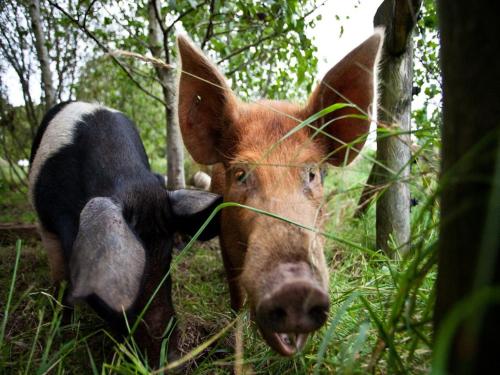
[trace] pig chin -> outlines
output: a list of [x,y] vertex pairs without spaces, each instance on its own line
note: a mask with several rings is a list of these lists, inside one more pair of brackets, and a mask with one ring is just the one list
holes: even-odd
[[262,280],[262,284],[258,289],[265,292],[254,293],[256,285],[252,288],[248,288],[252,317],[257,324],[263,337],[270,347],[283,356],[290,356],[301,350],[307,342],[309,334],[317,330],[326,322],[329,308],[329,298],[321,283],[314,278],[309,265],[304,262],[282,263],[273,268]]

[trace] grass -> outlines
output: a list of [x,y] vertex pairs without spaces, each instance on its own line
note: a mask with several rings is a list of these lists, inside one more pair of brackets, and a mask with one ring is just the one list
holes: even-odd
[[23,194],[16,190],[11,188],[11,186],[0,179],[0,222],[5,223],[5,222],[18,223],[35,223],[36,219],[36,216],[31,207],[27,194]]
[[[243,373],[270,374],[325,374],[334,373],[357,374],[374,373],[378,374],[393,373],[423,374],[429,372],[431,360],[431,319],[434,300],[435,262],[435,219],[437,214],[432,198],[427,206],[424,200],[412,213],[414,248],[412,256],[399,260],[393,260],[374,250],[374,211],[371,207],[362,219],[352,219],[361,187],[369,171],[369,163],[361,159],[348,168],[330,171],[325,182],[326,196],[329,196],[326,232],[347,241],[341,243],[328,239],[326,246],[327,263],[330,268],[330,287],[331,309],[328,323],[310,339],[303,352],[290,359],[280,357],[268,348],[245,312],[236,319],[229,307],[229,296],[217,241],[195,246],[180,254],[173,270],[173,294],[182,334],[181,349],[190,359],[179,372],[198,374],[231,374],[234,368],[236,331],[240,332],[243,344]],[[38,374],[51,373],[87,374],[116,373],[125,374],[148,373],[149,369],[131,343],[116,343],[102,322],[87,306],[77,306],[71,324],[62,325],[61,305],[51,286],[45,253],[37,241],[20,244],[6,243],[0,245],[0,281],[1,321],[6,322],[0,338],[0,366],[2,373]],[[8,211],[1,217],[32,217],[32,213],[26,213],[25,198],[19,194],[1,192]],[[431,188],[418,180],[414,185],[412,194],[424,199]],[[349,242],[356,243],[357,247],[348,246]]]

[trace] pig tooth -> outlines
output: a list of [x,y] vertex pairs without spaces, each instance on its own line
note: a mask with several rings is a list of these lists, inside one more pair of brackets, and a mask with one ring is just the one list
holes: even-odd
[[292,345],[289,335],[285,333],[281,333],[283,334],[280,334],[280,336],[282,340],[286,345],[290,346]]
[[285,343],[287,345],[296,349],[299,349],[299,335],[295,333],[281,333],[283,334],[279,334],[284,344]]

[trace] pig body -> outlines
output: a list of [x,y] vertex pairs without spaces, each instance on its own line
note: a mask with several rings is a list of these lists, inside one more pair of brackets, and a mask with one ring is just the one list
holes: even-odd
[[[376,67],[383,39],[383,29],[378,31],[350,53],[328,72],[304,106],[281,101],[260,100],[254,103],[242,103],[231,90],[224,77],[210,61],[184,36],[177,38],[182,68],[179,86],[179,120],[185,144],[195,161],[201,164],[214,165],[211,190],[223,195],[226,202],[236,202],[281,216],[306,227],[321,228],[323,224],[323,164],[328,163],[337,166],[348,164],[359,152],[365,141],[369,128],[369,112],[374,99]],[[232,309],[241,309],[245,299],[264,338],[270,346],[282,355],[292,355],[304,345],[309,334],[325,324],[329,308],[328,287],[328,270],[323,252],[323,239],[317,233],[244,208],[230,207],[222,211],[220,239],[222,255],[229,285]],[[337,102],[348,104],[317,118],[306,125],[298,125]]]
[[211,181],[211,177],[206,173],[202,171],[198,171],[192,176],[191,180],[191,184],[196,188],[204,190],[208,190],[210,189]]
[[[131,325],[152,297],[152,301],[134,335],[138,343],[152,361],[158,360],[162,341],[170,335],[169,354],[175,353],[177,336],[175,328],[175,315],[171,295],[171,278],[168,274],[170,267],[174,232],[194,234],[219,201],[219,197],[208,192],[181,190],[167,191],[158,176],[151,172],[145,151],[134,124],[124,114],[99,105],[80,102],[60,103],[47,112],[33,142],[29,181],[31,201],[38,215],[41,237],[47,251],[53,279],[56,283],[67,279],[69,286],[65,302],[84,300],[118,332],[126,334],[124,312]],[[218,231],[215,221],[202,235],[205,239],[213,237]],[[165,276],[166,279],[154,297],[153,292]]]

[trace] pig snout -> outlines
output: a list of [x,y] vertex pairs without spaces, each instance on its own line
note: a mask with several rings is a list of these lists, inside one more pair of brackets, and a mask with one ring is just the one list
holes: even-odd
[[255,314],[255,319],[266,341],[279,353],[287,356],[292,355],[303,347],[307,340],[308,334],[320,328],[327,320],[329,308],[329,297],[327,293],[315,279],[306,263],[289,263],[278,266],[273,275],[274,284],[256,305]]
[[277,332],[302,333],[308,333],[319,329],[325,322],[327,318],[329,307],[329,300],[328,295],[317,286],[310,282],[303,280],[292,282],[286,282],[281,287],[260,303],[256,313],[256,318],[262,327]]

